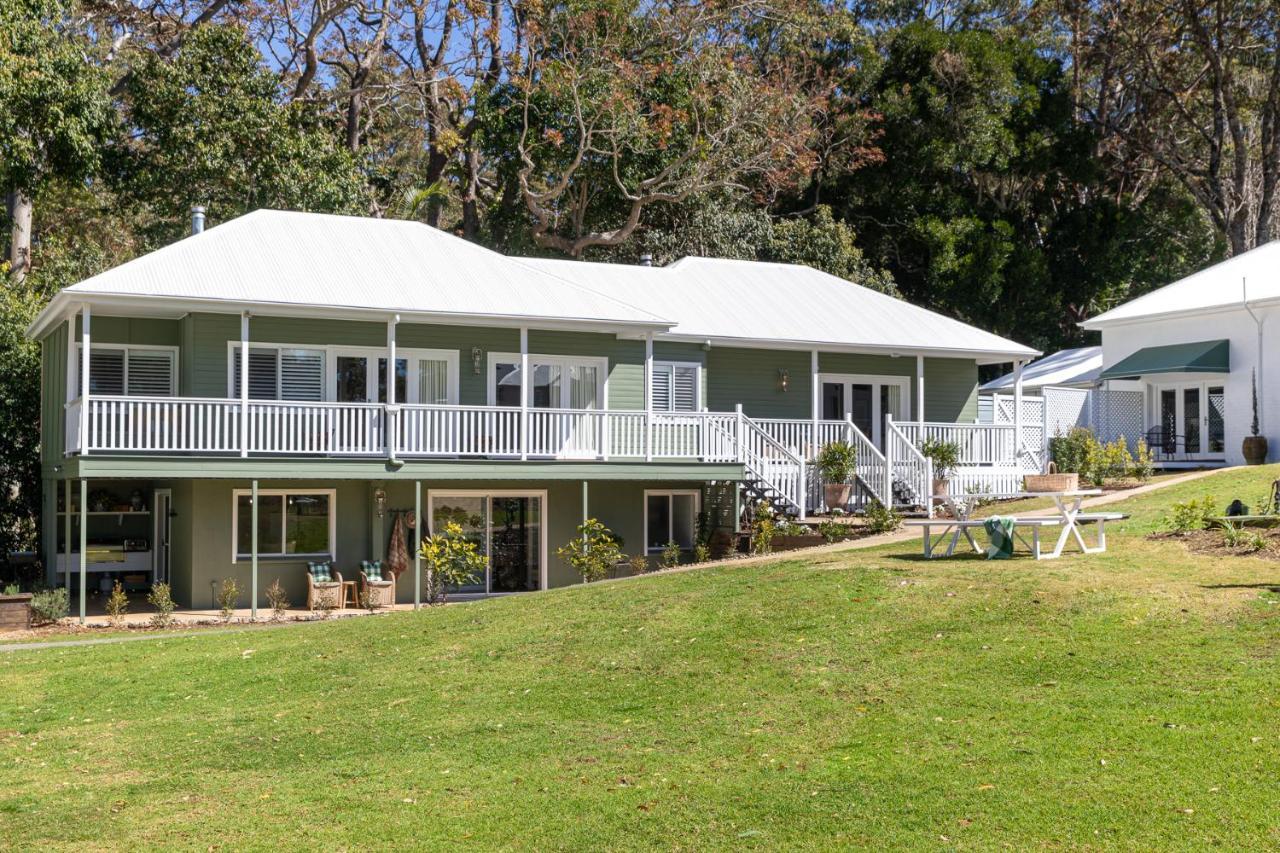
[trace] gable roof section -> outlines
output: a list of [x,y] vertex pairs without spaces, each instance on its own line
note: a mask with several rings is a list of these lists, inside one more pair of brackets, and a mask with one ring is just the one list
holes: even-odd
[[217,303],[258,305],[265,309],[320,307],[351,312],[403,313],[430,321],[431,316],[515,321],[536,320],[663,329],[671,324],[614,296],[594,291],[437,229],[416,222],[261,209],[216,226],[64,289],[56,299],[73,302],[94,297],[139,297],[183,303],[206,303],[204,310],[217,310]]
[[1247,293],[1249,304],[1280,299],[1280,242],[1273,241],[1209,267],[1116,307],[1081,323],[1085,329],[1098,329],[1117,324],[1207,311],[1242,307]]
[[725,344],[762,342],[896,352],[931,352],[999,362],[1035,356],[1037,351],[975,327],[806,266],[763,262],[686,257],[666,267],[653,267],[528,258],[530,265],[638,305],[675,323],[665,337],[718,341]]
[[[1097,383],[1103,367],[1103,354],[1101,345],[1061,350],[1044,357],[1026,366],[1023,371],[1023,388],[1053,386],[1090,386]],[[981,385],[979,391],[995,391],[1013,389],[1015,374],[1011,372]]]

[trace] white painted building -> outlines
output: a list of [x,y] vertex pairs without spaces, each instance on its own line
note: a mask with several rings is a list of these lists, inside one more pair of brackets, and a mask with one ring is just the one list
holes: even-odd
[[1149,444],[1175,460],[1195,464],[1242,464],[1242,440],[1250,433],[1253,413],[1251,377],[1256,373],[1260,433],[1271,438],[1272,458],[1276,457],[1275,429],[1280,423],[1280,364],[1280,245],[1272,242],[1213,266],[1129,302],[1082,323],[1084,328],[1102,332],[1103,365],[1100,382],[1137,381],[1144,392],[1144,424]]

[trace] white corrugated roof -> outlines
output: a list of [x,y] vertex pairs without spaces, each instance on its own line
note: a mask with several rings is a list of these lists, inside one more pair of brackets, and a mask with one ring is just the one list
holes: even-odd
[[1246,294],[1250,302],[1280,299],[1280,241],[1272,241],[1200,271],[1087,320],[1081,324],[1084,328],[1095,329],[1114,324],[1162,316],[1241,306]]
[[453,235],[417,222],[259,209],[138,258],[65,289],[66,298],[94,295],[135,296],[282,306],[316,306],[424,314],[567,320],[666,328],[667,322],[622,300],[581,286]]
[[992,360],[1009,360],[1037,355],[1037,351],[964,323],[806,266],[764,262],[686,257],[664,268],[529,258],[529,263],[587,287],[608,293],[675,322],[667,336],[725,341],[769,341],[894,351],[942,351]]
[[[1103,366],[1103,354],[1101,345],[1062,350],[1044,357],[1026,366],[1023,371],[1023,388],[1051,386],[1090,386],[1097,383]],[[1009,373],[980,386],[981,391],[1011,390],[1014,386],[1014,373]]]

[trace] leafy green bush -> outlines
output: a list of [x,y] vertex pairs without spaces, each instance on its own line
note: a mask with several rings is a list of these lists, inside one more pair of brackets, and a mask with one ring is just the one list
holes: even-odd
[[660,568],[667,569],[676,567],[680,564],[681,556],[681,548],[679,544],[674,541],[668,541],[661,551],[661,555],[659,561]]
[[575,570],[588,583],[606,577],[615,565],[622,560],[623,556],[618,540],[609,528],[597,519],[589,518],[577,527],[577,536],[567,544],[557,549],[557,554]]
[[778,527],[773,514],[772,508],[769,502],[763,501],[757,508],[751,524],[750,546],[752,554],[767,554],[772,552],[772,541],[778,534]]
[[1148,481],[1154,473],[1154,454],[1145,439],[1140,439],[1136,446],[1136,451],[1133,458],[1130,475],[1142,482]]
[[20,594],[20,586],[15,583],[10,583],[4,587],[3,594],[7,596],[15,596]]
[[1165,520],[1165,526],[1173,532],[1181,534],[1204,529],[1210,524],[1212,518],[1218,514],[1215,499],[1211,496],[1206,496],[1199,500],[1194,499],[1183,502],[1176,502],[1172,505],[1169,516]]
[[423,539],[419,547],[419,553],[423,564],[426,598],[429,604],[446,603],[449,588],[471,583],[482,576],[488,564],[486,557],[480,553],[477,544],[469,540],[460,525],[452,521],[446,523],[443,532]]
[[217,598],[220,610],[220,614],[223,621],[228,623],[232,620],[241,591],[240,584],[233,578],[228,577],[223,579]]
[[823,478],[827,483],[836,484],[850,483],[856,471],[857,450],[855,446],[845,441],[836,441],[825,445],[819,453],[815,461]]
[[290,605],[288,597],[278,577],[277,578],[265,589],[265,594],[272,613],[272,620],[278,621],[284,618]]
[[920,452],[933,463],[935,477],[942,479],[946,478],[959,464],[960,448],[956,443],[928,437],[920,446]]
[[693,556],[693,563],[702,563],[709,562],[711,558],[711,548],[709,543],[701,541],[694,545]]
[[68,591],[63,586],[51,589],[38,591],[34,593],[30,603],[33,624],[37,625],[56,622],[67,616],[69,612],[69,598]]
[[891,532],[899,527],[902,521],[902,516],[891,508],[885,505],[878,500],[872,500],[867,507],[865,513],[866,528],[874,534]]
[[849,532],[849,526],[834,520],[828,519],[820,522],[817,529],[819,533],[827,543],[833,543],[845,539]]
[[647,573],[652,567],[646,554],[636,554],[629,558],[628,562],[631,574],[636,575]]
[[155,609],[150,621],[153,627],[164,628],[172,623],[172,615],[177,606],[172,598],[170,586],[166,583],[158,582],[152,585],[147,600]]
[[1059,434],[1050,439],[1050,455],[1058,471],[1064,473],[1083,473],[1090,446],[1098,443],[1092,431],[1082,427],[1073,427],[1065,435]]
[[115,580],[112,589],[105,606],[110,623],[114,626],[119,626],[128,611],[128,598],[119,580]]

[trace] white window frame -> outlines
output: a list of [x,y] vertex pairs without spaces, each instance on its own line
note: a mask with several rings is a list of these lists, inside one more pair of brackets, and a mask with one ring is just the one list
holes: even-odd
[[[339,355],[374,358],[387,358],[387,347],[368,346],[308,345],[304,344],[248,341],[249,349],[303,350],[324,353],[323,402],[336,402],[336,360]],[[409,367],[406,379],[407,400],[397,400],[397,404],[418,405],[419,369],[417,362],[423,358],[447,361],[448,382],[447,405],[458,405],[460,389],[460,355],[457,349],[414,349],[397,347],[396,359],[407,359]],[[227,340],[227,397],[231,398],[235,388],[235,354],[241,347],[241,341]],[[373,370],[369,371],[368,390],[371,399],[376,396],[377,386],[376,361]],[[282,386],[280,379],[280,359],[277,351],[277,394]]]
[[[427,493],[426,506],[426,525],[432,535],[438,533],[432,526],[434,515],[434,504],[437,500],[464,497],[479,497],[487,499],[495,497],[521,497],[536,498],[540,500],[539,537],[539,591],[547,590],[548,586],[548,543],[547,539],[549,508],[547,490],[516,489],[511,490],[475,489],[468,490],[450,489],[429,489]],[[492,506],[490,502],[486,516],[487,520],[485,535],[486,542],[485,553],[487,562],[491,548],[492,518]],[[485,595],[500,596],[507,595],[519,595],[524,593],[490,592],[490,567],[486,564],[484,581],[485,587]]]
[[[658,409],[656,398],[654,401],[654,412],[681,414],[681,410],[674,409],[674,371],[678,368],[693,368],[695,380],[694,393],[694,412],[704,411],[703,399],[703,365],[698,362],[663,360],[654,360],[653,365],[655,376],[658,369],[668,367],[672,369],[672,379],[670,387],[672,394],[672,408],[666,409]],[[646,391],[647,396],[653,394],[652,382],[654,376],[650,376],[650,386]]]
[[[144,345],[90,342],[90,356],[95,351],[124,350],[123,395],[107,395],[95,394],[94,397],[113,397],[118,396],[129,397],[128,388],[128,350],[165,351],[170,352],[173,358],[170,382],[170,396],[178,396],[180,347],[165,345]],[[78,396],[78,390],[81,386],[80,371],[83,364],[83,344],[78,341],[75,345],[75,387]]]
[[[692,527],[694,534],[694,541],[690,547],[696,546],[697,528],[697,519],[702,510],[701,505],[702,491],[697,489],[647,489],[643,491],[642,532],[642,538],[645,543],[646,554],[660,553],[664,546],[651,546],[647,545],[648,535],[648,503],[650,497],[667,497],[669,501],[676,496],[693,496],[694,500]],[[673,512],[669,512],[668,535],[667,541],[673,541],[673,534],[675,518]]]
[[[538,354],[530,353],[527,357],[530,368],[540,364],[554,364],[562,369],[562,402],[569,393],[569,385],[567,368],[572,365],[587,365],[597,367],[597,395],[600,401],[599,410],[608,409],[609,365],[609,358],[604,356],[585,356]],[[486,378],[487,404],[491,407],[496,406],[497,383],[495,373],[496,365],[500,363],[513,363],[518,367],[521,363],[521,355],[517,353],[499,353],[489,352],[487,360]],[[523,389],[526,396],[530,393],[532,386],[528,383],[524,383]],[[561,405],[552,408],[563,409],[568,407]],[[528,402],[532,409],[532,400]]]
[[[447,362],[448,384],[446,405],[458,405],[460,373],[458,350],[438,349],[413,349],[396,346],[396,360],[407,360],[406,389],[406,400],[397,399],[396,404],[419,405],[420,378],[418,362],[423,359],[442,360]],[[338,357],[364,357],[370,360],[370,368],[367,372],[367,384],[366,395],[372,401],[376,401],[378,377],[376,359],[387,358],[388,352],[385,347],[331,346],[326,348],[325,400],[333,403],[337,397],[336,378]]]
[[895,385],[899,387],[903,415],[900,420],[910,421],[912,417],[912,398],[911,389],[912,377],[899,375],[846,374],[819,372],[818,377],[819,407],[824,383],[840,383],[846,386],[845,401],[845,413],[841,416],[842,421],[848,414],[851,408],[851,395],[846,391],[849,385],[869,385],[873,386],[872,399],[872,435],[866,436],[875,445],[883,447],[883,438],[880,434],[883,417],[880,386]]
[[[285,501],[292,495],[326,495],[329,500],[329,539],[327,552],[311,553],[291,553],[259,552],[258,557],[279,561],[306,561],[316,557],[326,557],[332,560],[336,560],[336,489],[306,488],[293,488],[289,489],[258,489],[258,497],[282,495]],[[232,514],[232,531],[231,540],[232,562],[237,563],[251,559],[252,554],[239,554],[238,549],[238,505],[240,496],[252,496],[252,489],[233,489],[231,498]],[[287,523],[287,512],[282,517],[282,525]],[[281,540],[283,546],[285,539],[283,528]]]

